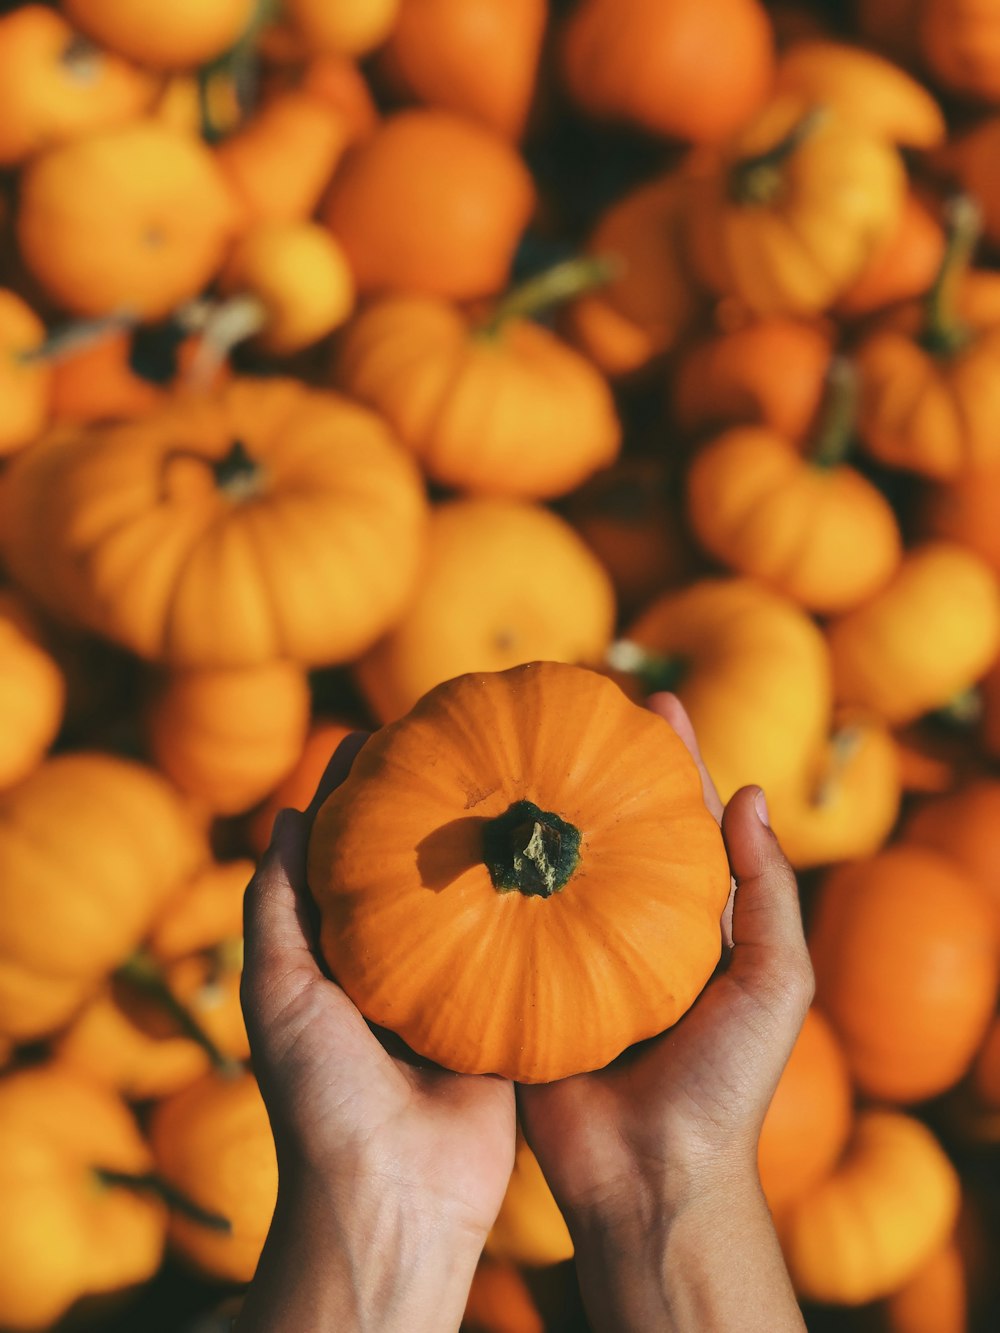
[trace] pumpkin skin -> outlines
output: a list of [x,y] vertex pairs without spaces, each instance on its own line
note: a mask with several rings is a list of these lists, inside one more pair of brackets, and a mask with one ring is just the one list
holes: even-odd
[[0,288],[0,455],[15,451],[30,443],[42,430],[47,422],[51,407],[52,369],[44,360],[24,359],[26,354],[40,347],[45,339],[45,327],[33,310],[13,292]]
[[464,1333],[547,1333],[547,1329],[523,1275],[516,1265],[482,1257],[472,1278],[468,1300],[461,1327]]
[[564,1219],[552,1195],[536,1158],[522,1135],[518,1132],[513,1171],[499,1212],[485,1243],[484,1253],[495,1259],[505,1260],[531,1267],[553,1265],[573,1258],[574,1246]]
[[995,576],[977,556],[957,545],[941,542],[910,548],[890,583],[868,601],[832,621],[827,628],[837,699],[845,704],[872,711],[892,724],[909,722],[933,708],[942,707],[986,672],[1000,651],[1000,597]]
[[1000,100],[1000,61],[997,57],[997,46],[1000,39],[1000,10],[987,0],[923,0],[917,10],[918,40],[923,58],[934,79],[948,90],[990,103]]
[[425,103],[463,114],[516,141],[524,131],[534,90],[547,14],[546,0],[402,0],[394,27],[379,54],[378,69],[394,91]]
[[887,240],[882,250],[873,254],[868,264],[854,284],[836,302],[836,312],[849,320],[858,319],[881,311],[897,303],[924,296],[930,289],[944,257],[945,239],[943,228],[928,204],[914,190],[907,192],[897,229]]
[[59,731],[65,705],[66,687],[61,669],[42,641],[38,630],[27,610],[12,593],[0,592],[0,760],[0,788],[10,787],[28,776],[38,765]]
[[897,1290],[944,1244],[954,1228],[961,1198],[958,1175],[930,1131],[921,1123],[897,1112],[865,1109],[857,1114],[854,1131],[840,1164],[821,1184],[775,1219],[784,1255],[796,1291],[807,1299],[842,1305],[859,1305]]
[[965,546],[981,558],[1000,579],[1000,526],[996,522],[996,497],[1000,490],[1000,464],[992,467],[963,472],[948,483],[928,487],[920,508],[917,522],[922,536],[940,538]]
[[430,478],[443,485],[476,495],[521,499],[552,498],[572,490],[598,468],[614,461],[621,443],[621,430],[608,384],[591,364],[547,329],[529,319],[507,318],[494,330],[488,323],[477,325],[450,304],[430,298],[396,297],[372,304],[352,323],[339,347],[334,373],[338,387],[381,413]]
[[196,295],[217,271],[240,220],[237,205],[209,150],[190,137],[150,119],[109,130],[49,150],[29,162],[22,173],[16,226],[19,246],[27,267],[54,300],[74,315],[97,316],[125,309],[146,321],[166,317],[179,303]]
[[[734,296],[754,313],[812,315],[829,308],[854,282],[897,227],[905,196],[906,175],[897,150],[872,132],[862,130],[833,107],[815,115],[809,102],[786,94],[774,98],[731,142],[694,162],[684,228],[685,244],[698,277],[715,293]],[[775,164],[761,161],[791,137],[794,144]]]
[[994,115],[974,122],[971,128],[957,133],[935,157],[935,161],[945,176],[965,193],[975,199],[981,208],[984,235],[994,247],[1000,240],[1000,190],[997,186],[996,158],[1000,142],[1000,116]]
[[368,140],[351,148],[334,180],[320,217],[346,251],[360,292],[405,291],[461,300],[494,294],[506,285],[514,251],[535,205],[534,187],[528,171],[516,152],[499,136],[472,122],[442,110],[407,110],[388,117]]
[[938,798],[927,801],[917,808],[903,825],[902,837],[906,842],[932,849],[951,859],[983,889],[993,901],[1000,925],[1000,781],[980,777]]
[[[21,784],[0,798],[0,1031],[21,1042],[56,1031],[98,987],[107,974],[131,955],[172,893],[208,858],[203,836],[165,780],[139,764],[106,755],[79,753],[51,758]],[[55,826],[63,831],[58,841],[50,835]]]
[[[249,667],[284,657],[312,665],[351,659],[400,615],[410,596],[425,538],[426,505],[417,469],[375,415],[335,394],[311,391],[295,380],[233,380],[211,398],[179,401],[140,422],[125,423],[53,441],[4,477],[5,550],[16,576],[64,617],[71,615],[142,656],[176,667]],[[49,486],[52,475],[60,477],[58,493]]]
[[955,1084],[970,1066],[995,1008],[1000,965],[994,903],[957,865],[928,849],[906,844],[894,846],[869,859],[836,867],[825,879],[816,902],[808,939],[816,977],[817,1003],[831,1021],[842,1042],[856,1085],[868,1096],[900,1103],[914,1103],[939,1094]]
[[772,1214],[808,1194],[833,1170],[849,1138],[853,1121],[853,1093],[846,1060],[831,1026],[817,1009],[810,1008],[765,1116],[758,1145],[758,1169],[762,1187]]
[[250,1073],[235,1078],[207,1077],[155,1106],[148,1131],[158,1173],[169,1183],[207,1211],[227,1218],[232,1225],[229,1234],[210,1229],[175,1212],[169,1220],[169,1243],[179,1256],[209,1277],[227,1282],[246,1283],[253,1277],[273,1213],[277,1192],[277,1165],[271,1129],[257,1083]]
[[347,129],[348,143],[364,140],[373,133],[379,122],[379,112],[364,74],[354,61],[332,53],[313,55],[296,75],[300,89],[320,99],[337,112]]
[[331,720],[316,720],[305,740],[294,767],[272,793],[251,820],[248,831],[250,845],[256,856],[262,856],[270,842],[274,820],[279,811],[285,808],[305,809],[311,800],[334,753],[342,741],[360,727],[346,722]]
[[169,70],[191,68],[208,63],[233,46],[250,21],[253,10],[253,0],[180,0],[153,13],[141,0],[62,0],[62,7],[72,22],[98,43],[146,67]]
[[117,57],[88,43],[56,12],[40,4],[27,4],[0,18],[0,166],[16,166],[42,149],[135,118],[151,103],[155,90],[155,80]]
[[285,12],[311,51],[360,56],[382,43],[392,30],[399,12],[400,0],[284,0]]
[[530,660],[600,663],[610,640],[615,616],[613,589],[602,566],[564,520],[539,506],[504,500],[468,499],[437,505],[432,514],[427,550],[418,586],[403,617],[354,667],[355,677],[374,715],[382,722],[400,718],[433,686],[468,671],[499,671]]
[[161,1262],[166,1228],[166,1207],[149,1193],[105,1184],[94,1175],[95,1168],[140,1175],[151,1170],[151,1156],[130,1113],[120,1098],[56,1063],[15,1072],[0,1080],[0,1131],[4,1143],[0,1179],[5,1205],[0,1215],[0,1321],[7,1330],[43,1330],[51,1327],[80,1296],[121,1290],[152,1277]]
[[965,1264],[958,1242],[953,1239],[935,1252],[905,1284],[886,1298],[883,1311],[887,1333],[967,1333],[969,1326],[968,1284]]
[[720,0],[709,9],[694,0],[582,0],[567,20],[560,34],[560,57],[565,84],[573,100],[591,116],[624,121],[659,134],[696,142],[716,142],[737,130],[758,107],[768,92],[774,69],[773,35],[766,11],[754,0]]
[[[397,1032],[415,1051],[459,1072],[494,1072],[521,1082],[548,1081],[605,1065],[626,1047],[671,1025],[689,1008],[719,962],[721,913],[728,896],[728,865],[717,826],[703,803],[697,771],[675,732],[599,674],[558,663],[533,663],[504,672],[461,676],[429,692],[406,718],[372,735],[359,754],[349,777],[321,806],[310,839],[307,875],[321,914],[320,947],[338,981],[368,1018]],[[524,818],[537,821],[548,811],[562,819],[562,848],[571,840],[566,823],[581,833],[578,864],[564,886],[544,898],[514,889],[499,893],[484,858],[501,832],[490,822],[530,801]],[[435,783],[413,787],[413,764],[424,770],[428,754],[436,756]],[[614,790],[613,809],[602,811],[595,796]],[[571,765],[566,762],[568,729],[575,733]],[[641,866],[657,866],[654,882],[644,881]],[[602,895],[614,893],[615,911],[602,906]],[[578,732],[576,718],[591,720],[586,734]]]

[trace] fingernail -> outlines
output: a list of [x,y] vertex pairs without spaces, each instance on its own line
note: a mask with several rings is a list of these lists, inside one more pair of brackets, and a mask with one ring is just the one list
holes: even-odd
[[760,821],[765,827],[770,828],[769,815],[766,798],[762,789],[760,788],[754,798],[754,805],[756,813]]

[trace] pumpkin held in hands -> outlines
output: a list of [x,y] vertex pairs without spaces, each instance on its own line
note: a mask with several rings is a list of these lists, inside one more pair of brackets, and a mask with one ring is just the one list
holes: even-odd
[[407,716],[370,737],[347,779],[327,800],[317,815],[309,847],[308,880],[322,916],[321,948],[336,978],[367,1018],[398,1033],[416,1052],[462,1073],[494,1072],[523,1082],[549,1081],[603,1066],[628,1046],[672,1026],[692,1004],[720,959],[720,918],[729,893],[728,865],[719,829],[704,805],[699,774],[683,743],[662,719],[630,702],[611,680],[582,668],[538,661],[498,673],[462,675],[429,691]]

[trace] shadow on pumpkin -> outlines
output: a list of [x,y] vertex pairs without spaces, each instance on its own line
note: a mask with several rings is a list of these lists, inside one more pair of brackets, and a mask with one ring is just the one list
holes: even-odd
[[463,816],[440,826],[417,844],[417,867],[422,885],[436,892],[444,890],[475,865],[483,863],[483,828],[489,821],[483,817]]

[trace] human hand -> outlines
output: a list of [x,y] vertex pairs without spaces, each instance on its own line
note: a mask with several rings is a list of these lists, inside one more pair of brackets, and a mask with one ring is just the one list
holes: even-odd
[[365,736],[350,736],[338,749],[308,810],[279,814],[270,846],[245,898],[245,961],[241,993],[256,1073],[273,1128],[279,1167],[278,1205],[261,1262],[238,1325],[239,1333],[295,1328],[300,1333],[336,1328],[339,1333],[457,1329],[483,1241],[498,1211],[514,1161],[514,1097],[511,1082],[498,1077],[458,1075],[420,1061],[389,1033],[375,1034],[355,1006],[317,963],[313,909],[304,877],[310,825],[324,799],[345,778]]

